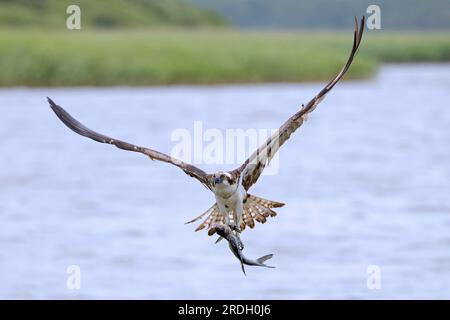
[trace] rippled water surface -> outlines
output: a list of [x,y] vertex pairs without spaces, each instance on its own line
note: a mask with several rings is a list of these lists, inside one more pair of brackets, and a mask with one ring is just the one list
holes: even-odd
[[[214,201],[213,195],[177,168],[85,139],[67,130],[46,105],[45,96],[50,96],[84,123],[101,132],[169,153],[174,146],[171,136],[175,129],[184,128],[192,132],[194,121],[202,120],[203,129],[216,128],[224,132],[229,128],[275,129],[321,88],[324,84],[282,84],[197,87],[30,89],[1,89],[0,97],[0,298],[167,298],[186,299],[215,298],[252,299],[357,298],[450,298],[450,65],[439,65],[388,65],[372,80],[339,84],[317,109],[309,120],[281,149],[278,174],[262,177],[251,190],[252,194],[287,203],[270,222],[243,233],[247,256],[254,258],[270,252],[275,254],[271,262],[277,269],[248,267],[246,278],[225,243],[217,244],[203,232],[194,233],[195,226],[183,223],[206,210]],[[81,290],[68,290],[66,268],[75,264],[81,268]],[[368,266],[378,266],[382,288],[373,291],[367,288]],[[220,166],[202,164],[206,171],[216,171]]]

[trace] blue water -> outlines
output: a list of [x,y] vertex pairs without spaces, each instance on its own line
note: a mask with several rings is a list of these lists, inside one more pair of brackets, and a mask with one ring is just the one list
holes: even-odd
[[[202,121],[205,128],[229,129],[240,128],[275,129],[322,87],[323,83],[129,88],[1,89],[0,97],[0,298],[50,298],[73,299],[95,298],[192,299],[209,298],[259,299],[360,298],[450,298],[450,64],[420,65],[386,65],[372,80],[341,83],[320,105],[310,119],[280,150],[278,174],[262,177],[251,190],[252,194],[287,203],[277,210],[278,216],[242,235],[246,254],[252,258],[274,252],[271,262],[277,269],[249,267],[245,278],[237,261],[223,242],[217,244],[203,232],[194,233],[195,226],[183,223],[204,211],[214,202],[212,194],[177,168],[85,139],[71,132],[60,123],[48,107],[44,97],[50,96],[85,124],[103,133],[169,153],[175,144],[170,138],[175,129],[192,130],[194,121]],[[81,287],[77,290],[68,289],[66,268],[71,265],[79,266],[81,273]],[[368,289],[368,266],[378,267],[379,289]],[[202,164],[205,171],[216,171],[220,166]]]

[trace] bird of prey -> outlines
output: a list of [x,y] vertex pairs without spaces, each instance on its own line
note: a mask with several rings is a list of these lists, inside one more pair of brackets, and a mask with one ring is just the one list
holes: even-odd
[[283,206],[283,203],[268,200],[249,194],[249,190],[257,181],[265,167],[279,149],[304,122],[308,116],[324,98],[327,94],[345,74],[349,68],[360,44],[362,37],[365,21],[363,16],[359,26],[356,17],[353,44],[351,51],[346,63],[333,79],[313,98],[296,113],[292,116],[263,144],[240,166],[236,169],[228,172],[222,171],[210,174],[191,164],[186,163],[168,155],[149,148],[139,146],[100,134],[88,128],[76,120],[64,109],[48,98],[50,106],[57,116],[68,128],[81,135],[102,143],[110,144],[124,150],[142,153],[152,160],[159,160],[177,166],[188,175],[196,179],[208,189],[214,193],[216,202],[205,212],[187,223],[192,223],[206,216],[204,220],[195,231],[207,228],[209,236],[215,233],[214,225],[223,223],[227,225],[237,232],[241,232],[247,226],[251,228],[255,226],[254,220],[261,223],[265,223],[268,217],[273,217],[277,214],[271,209]]

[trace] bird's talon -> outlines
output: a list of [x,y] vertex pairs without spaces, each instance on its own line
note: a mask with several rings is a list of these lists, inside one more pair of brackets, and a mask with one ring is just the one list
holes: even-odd
[[233,222],[229,222],[228,225],[229,226],[231,230],[236,231],[237,231],[237,225]]

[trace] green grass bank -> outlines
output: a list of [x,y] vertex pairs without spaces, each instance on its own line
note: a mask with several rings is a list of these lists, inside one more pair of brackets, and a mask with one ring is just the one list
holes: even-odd
[[[329,79],[344,63],[352,43],[352,31],[339,33],[313,32],[309,33],[279,32],[244,32],[222,29],[179,30],[175,29],[113,31],[109,30],[51,31],[10,30],[4,29],[0,31],[0,86],[100,86],[123,85],[138,86],[172,84],[197,84],[319,81]],[[450,39],[446,33],[391,34],[387,33],[366,32],[357,58],[346,78],[363,78],[372,76],[381,62],[450,62]]]

